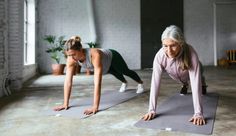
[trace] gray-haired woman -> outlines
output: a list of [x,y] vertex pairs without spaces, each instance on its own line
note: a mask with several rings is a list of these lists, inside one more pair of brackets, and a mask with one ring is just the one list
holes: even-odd
[[150,120],[154,118],[156,114],[157,110],[157,100],[160,88],[160,83],[162,71],[166,71],[170,77],[177,81],[180,81],[183,85],[182,90],[181,88],[180,94],[186,94],[187,92],[188,81],[189,83],[190,81],[193,98],[194,114],[190,120],[193,124],[197,125],[201,125],[205,124],[205,120],[203,116],[203,113],[201,101],[201,95],[206,93],[206,85],[205,80],[202,74],[201,64],[199,61],[198,56],[196,52],[193,47],[186,43],[181,29],[174,25],[170,25],[172,26],[167,27],[162,34],[161,38],[163,47],[158,51],[154,59],[153,64],[153,69],[151,85],[150,99],[149,106],[149,112],[142,117],[143,120]]

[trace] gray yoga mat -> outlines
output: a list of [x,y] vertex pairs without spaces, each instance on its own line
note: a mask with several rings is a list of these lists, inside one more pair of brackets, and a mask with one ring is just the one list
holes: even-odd
[[[48,110],[43,112],[44,115],[56,116],[59,117],[59,116],[72,117],[85,118],[90,116],[86,115],[83,114],[84,110],[91,107],[93,103],[93,97],[87,97],[89,98],[84,98],[77,100],[75,100],[71,101],[69,110],[55,111],[52,109]],[[111,107],[129,100],[139,95],[141,95],[136,93],[136,90],[132,89],[129,89],[122,93],[117,91],[110,91],[103,94],[101,94],[100,104],[99,108],[99,112],[103,110],[105,110]]]
[[141,120],[134,124],[136,127],[145,128],[164,130],[171,131],[179,131],[192,133],[205,134],[209,135],[212,134],[217,106],[218,100],[218,95],[213,93],[210,94],[205,95],[202,97],[203,103],[203,113],[205,118],[207,122],[206,125],[199,126],[195,125],[188,121],[192,116],[193,114],[193,109],[192,96],[193,95],[189,94],[182,96],[178,94],[177,94],[169,98],[161,104],[157,110],[157,115],[154,119],[149,121],[145,121]]

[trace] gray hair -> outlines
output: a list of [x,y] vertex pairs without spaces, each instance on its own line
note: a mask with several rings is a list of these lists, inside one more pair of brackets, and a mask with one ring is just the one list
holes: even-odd
[[164,39],[168,39],[166,38],[173,40],[181,45],[183,45],[185,42],[184,36],[180,28],[174,25],[170,25],[172,26],[166,27],[166,28],[163,32],[161,38],[162,42]]
[[182,48],[181,60],[183,60],[180,62],[180,66],[182,70],[186,70],[191,68],[192,67],[191,56],[188,44],[185,41],[184,36],[180,28],[174,25],[172,25],[168,27],[163,31],[161,38],[162,41],[167,38],[173,40],[179,44]]

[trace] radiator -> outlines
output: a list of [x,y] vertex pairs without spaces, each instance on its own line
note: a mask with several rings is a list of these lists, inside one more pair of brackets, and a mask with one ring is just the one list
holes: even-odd
[[229,63],[236,63],[236,50],[228,50],[226,51],[227,55],[227,59]]

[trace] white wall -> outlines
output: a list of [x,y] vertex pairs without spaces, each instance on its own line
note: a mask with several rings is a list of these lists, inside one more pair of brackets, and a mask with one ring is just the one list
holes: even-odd
[[193,46],[197,52],[199,56],[200,61],[205,65],[213,65],[214,63],[213,36],[213,5],[212,1],[208,0],[184,0],[184,32],[187,42]]
[[[236,2],[235,0],[184,0],[184,31],[187,42],[195,48],[198,53],[200,59],[204,65],[217,65],[217,60],[224,56],[225,50],[233,46],[227,47],[227,42],[230,42],[231,46],[233,43],[235,46],[235,40],[232,40],[235,34],[236,33],[231,30],[235,30],[235,25],[231,25],[235,23],[235,14],[234,12],[236,8],[234,3]],[[231,35],[231,40],[229,39],[227,35]],[[223,30],[228,32],[220,33]],[[228,16],[233,18],[227,18],[227,16]],[[222,38],[227,36],[228,38]],[[227,29],[224,28],[227,27]]]
[[219,2],[215,3],[215,19],[216,39],[216,54],[218,59],[221,58],[226,58],[226,54],[225,51],[227,50],[231,50],[236,49],[236,8],[236,1],[234,2]]
[[41,0],[39,1],[38,10],[38,46],[37,48],[38,66],[41,73],[47,73],[51,72],[51,63],[53,63],[50,58],[49,55],[45,51],[47,48],[47,44],[43,39],[44,35],[48,35],[50,34],[58,36],[64,35],[67,39],[74,35],[78,35],[82,38],[82,42],[86,42],[90,41],[90,37],[89,32],[90,32],[89,25],[88,21],[89,23],[87,4],[87,0],[69,0],[65,1],[65,0],[61,1],[55,0]]
[[[42,39],[44,35],[48,34],[59,35],[64,35],[68,38],[74,35],[80,35],[83,43],[89,42],[95,39],[93,34],[91,34],[93,25],[91,25],[91,20],[96,22],[95,29],[100,47],[105,48],[111,48],[115,49],[120,52],[126,61],[130,68],[135,69],[140,69],[141,58],[140,51],[141,47],[140,36],[140,0],[93,0],[94,2],[95,17],[94,20],[91,19],[91,11],[88,6],[90,4],[88,0],[71,0],[65,1],[51,0],[43,1],[45,0],[40,0],[38,10],[38,57],[38,63],[39,69],[41,73],[47,73],[51,72],[51,63],[49,55],[44,52],[46,48],[45,43]],[[88,46],[84,44],[85,48]]]
[[97,22],[98,36],[99,41],[102,45],[103,48],[112,48],[117,50],[124,58],[128,65],[131,69],[140,69],[141,67],[141,36],[140,7],[140,0],[97,0],[95,6],[96,4],[95,10]]

